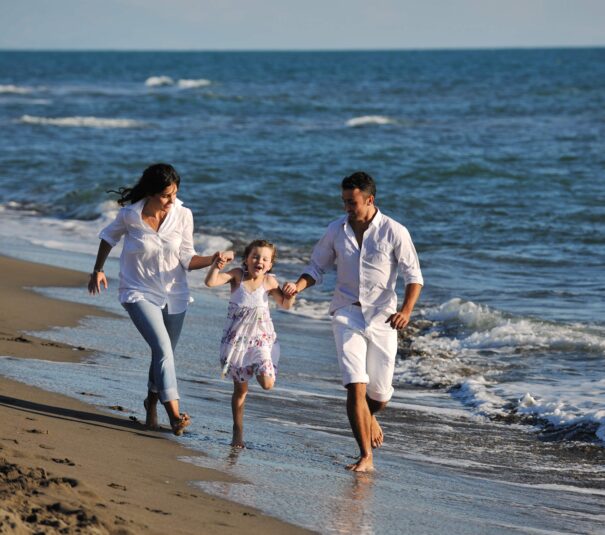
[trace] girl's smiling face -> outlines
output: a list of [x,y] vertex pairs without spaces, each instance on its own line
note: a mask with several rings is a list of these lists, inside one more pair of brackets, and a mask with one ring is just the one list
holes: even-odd
[[269,247],[253,247],[245,260],[245,264],[249,275],[254,277],[262,275],[270,271],[273,265],[273,250]]

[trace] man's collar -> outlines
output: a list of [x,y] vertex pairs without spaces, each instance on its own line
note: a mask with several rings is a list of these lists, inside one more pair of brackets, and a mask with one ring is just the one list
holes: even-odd
[[378,226],[383,216],[377,206],[376,208],[376,212],[370,223],[370,226]]
[[[382,213],[381,212],[377,206],[376,208],[376,212],[369,224],[368,227],[374,226],[378,227],[383,217]],[[343,217],[343,221],[342,222],[343,226],[350,225],[347,214],[346,213]]]

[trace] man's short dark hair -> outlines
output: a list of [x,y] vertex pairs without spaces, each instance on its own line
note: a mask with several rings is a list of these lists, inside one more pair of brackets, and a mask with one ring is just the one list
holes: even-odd
[[376,186],[372,177],[368,174],[362,171],[358,171],[344,178],[341,186],[343,190],[347,189],[348,190],[358,189],[368,195],[376,196]]

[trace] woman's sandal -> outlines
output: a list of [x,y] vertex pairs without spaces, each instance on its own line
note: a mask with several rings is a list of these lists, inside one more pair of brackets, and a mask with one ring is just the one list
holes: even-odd
[[148,429],[153,430],[158,430],[159,428],[157,417],[157,411],[156,407],[150,408],[149,401],[146,397],[143,403],[146,413],[146,419],[145,424]]
[[180,419],[174,420],[171,424],[172,431],[174,435],[179,436],[183,434],[185,428],[191,424],[190,416],[186,413],[180,413]]

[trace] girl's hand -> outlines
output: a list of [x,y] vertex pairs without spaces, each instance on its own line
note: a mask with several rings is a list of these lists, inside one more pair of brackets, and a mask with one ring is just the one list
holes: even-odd
[[286,298],[290,299],[291,298],[295,296],[298,292],[298,290],[296,284],[292,282],[285,282],[282,288],[282,291]]
[[216,257],[214,263],[219,270],[221,270],[229,263],[233,260],[234,256],[233,251],[223,251],[225,252],[219,252],[215,253]]
[[96,271],[92,273],[91,272],[88,284],[88,290],[91,295],[100,294],[101,290],[101,284],[103,284],[104,288],[107,289],[108,285],[106,277],[103,271]]

